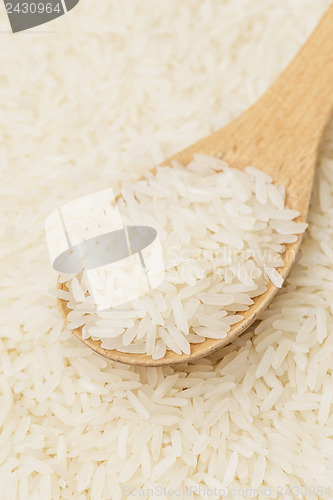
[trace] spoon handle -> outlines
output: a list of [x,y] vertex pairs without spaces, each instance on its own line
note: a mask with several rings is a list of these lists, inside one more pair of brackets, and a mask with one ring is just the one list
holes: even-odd
[[[306,151],[316,153],[321,136],[331,114],[333,105],[333,4],[331,4],[315,30],[292,62],[269,89],[262,99],[256,104],[256,111],[263,113],[263,120],[266,126],[271,123],[278,139],[283,130],[282,142],[291,137],[294,146],[298,145],[304,147]],[[274,103],[273,110],[270,103]],[[267,114],[265,118],[265,109]]]
[[[285,186],[289,193],[288,203],[306,216],[312,186],[317,153],[322,134],[333,110],[333,5],[332,3],[315,30],[295,58],[261,98],[248,110],[226,127],[214,133],[209,145],[213,145],[217,154],[239,168],[251,164],[272,176],[275,181]],[[198,148],[202,148],[199,141]]]

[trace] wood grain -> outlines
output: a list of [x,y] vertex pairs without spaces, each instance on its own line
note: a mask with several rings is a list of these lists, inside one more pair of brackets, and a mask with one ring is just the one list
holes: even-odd
[[[201,153],[224,159],[230,166],[241,169],[251,165],[270,175],[276,183],[286,187],[287,203],[290,208],[298,210],[301,214],[297,221],[306,221],[309,206],[316,162],[322,134],[332,113],[333,101],[333,6],[331,5],[314,32],[292,62],[258,102],[229,125],[166,160],[162,165],[168,165],[175,159],[186,165],[191,161],[194,153]],[[114,350],[110,351],[101,348],[100,343],[89,339],[84,341],[86,345],[107,358],[129,364],[149,366],[159,366],[185,362],[209,355],[232,341],[248,328],[268,305],[276,294],[277,288],[269,282],[268,291],[254,299],[254,304],[243,314],[244,319],[232,327],[226,339],[219,340],[207,339],[203,344],[191,344],[191,355],[181,355],[168,351],[163,359],[155,360],[143,354],[126,354]],[[287,245],[284,259],[285,265],[278,270],[285,279],[288,274],[294,261],[301,242],[300,236],[295,243]],[[59,307],[65,318],[69,311],[65,301],[59,299]],[[72,332],[82,340],[81,327]],[[58,283],[59,288],[65,287]]]

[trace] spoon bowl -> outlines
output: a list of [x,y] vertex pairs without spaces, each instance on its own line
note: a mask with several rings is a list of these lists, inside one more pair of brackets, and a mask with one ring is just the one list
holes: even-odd
[[[222,129],[201,140],[166,160],[162,165],[171,165],[173,160],[177,160],[186,166],[197,152],[225,160],[231,167],[243,170],[246,166],[251,165],[272,177],[275,184],[283,185],[286,189],[286,204],[291,209],[297,210],[300,214],[295,222],[305,222],[307,218],[318,151],[322,135],[332,112],[333,98],[333,6],[331,5],[316,29],[296,57],[258,102],[238,118]],[[191,344],[191,351],[189,355],[180,355],[168,350],[164,358],[156,360],[145,354],[126,353],[102,348],[100,342],[90,339],[82,339],[82,328],[73,329],[73,333],[89,347],[106,358],[131,365],[152,366],[168,365],[192,361],[210,354],[231,342],[242,333],[256,320],[269,304],[279,289],[269,281],[266,292],[254,298],[254,302],[247,311],[241,313],[244,319],[233,325],[225,339],[207,339],[201,344]],[[284,266],[277,270],[282,278],[286,278],[294,262],[301,243],[301,234],[294,243],[286,244],[283,256]],[[65,300],[58,299],[59,308],[65,319],[70,311]],[[66,285],[58,282],[58,289],[67,290]]]

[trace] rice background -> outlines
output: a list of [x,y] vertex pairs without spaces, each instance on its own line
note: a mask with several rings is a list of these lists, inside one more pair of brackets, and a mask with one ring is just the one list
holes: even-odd
[[[330,411],[333,398],[332,368],[333,364],[333,128],[327,131],[320,162],[306,236],[299,261],[256,332],[249,332],[209,360],[167,369],[137,369],[107,362],[85,347],[65,329],[55,299],[46,294],[57,278],[50,265],[44,237],[44,219],[53,209],[80,196],[139,177],[144,170],[235,118],[259,97],[295,54],[330,2],[326,0],[284,0],[278,3],[270,0],[179,1],[129,0],[101,2],[82,0],[71,13],[30,33],[5,34],[9,27],[2,4],[0,27],[0,371],[0,483],[2,499],[126,499],[130,488],[141,488],[146,499],[148,486],[171,489],[196,487],[197,498],[207,498],[207,488],[228,488],[225,498],[333,498],[333,418]],[[244,491],[256,487],[254,496]],[[167,493],[158,498],[175,498]]]

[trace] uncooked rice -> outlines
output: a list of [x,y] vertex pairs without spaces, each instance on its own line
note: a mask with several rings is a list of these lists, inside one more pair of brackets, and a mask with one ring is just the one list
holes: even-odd
[[327,131],[319,162],[307,229],[299,257],[284,285],[258,325],[209,358],[169,368],[136,368],[107,361],[85,346],[65,327],[55,299],[47,294],[58,279],[49,262],[44,233],[44,218],[58,206],[111,185],[115,190],[142,177],[143,171],[228,122],[250,106],[286,65],[314,27],[330,1],[291,0],[287,2],[247,0],[189,0],[164,2],[128,0],[116,2],[81,2],[70,13],[37,30],[54,33],[6,34],[8,24],[1,9],[1,77],[0,188],[1,197],[0,404],[0,480],[2,500],[58,500],[117,500],[129,498],[155,498],[149,489],[163,488],[159,498],[187,498],[191,487],[195,498],[218,498],[213,489],[228,491],[223,499],[278,498],[332,499],[333,443],[332,439],[333,297],[333,128]]
[[[190,344],[203,342],[206,338],[221,339],[226,337],[232,325],[244,318],[240,312],[250,309],[254,298],[266,291],[268,279],[280,289],[284,280],[275,268],[284,266],[283,254],[286,244],[295,242],[298,234],[304,232],[308,224],[292,221],[301,214],[285,206],[285,188],[272,184],[272,177],[250,166],[241,171],[230,167],[223,161],[197,153],[186,168],[175,160],[172,167],[158,167],[156,172],[146,174],[144,179],[132,185],[123,187],[117,204],[124,226],[139,226],[144,224],[155,229],[163,249],[165,276],[149,293],[116,307],[112,306],[113,297],[117,297],[117,286],[135,281],[131,264],[127,270],[125,261],[118,273],[113,266],[109,272],[103,268],[87,273],[84,269],[66,282],[66,273],[61,273],[60,280],[67,285],[69,292],[55,289],[52,294],[61,299],[67,297],[67,305],[71,310],[67,317],[70,329],[82,327],[82,339],[101,340],[101,347],[126,352],[146,353],[154,359],[161,359],[167,350],[190,355]],[[94,234],[100,221],[92,217],[87,223],[86,233]],[[91,292],[98,284],[98,295]],[[105,305],[110,305],[106,315]]]

